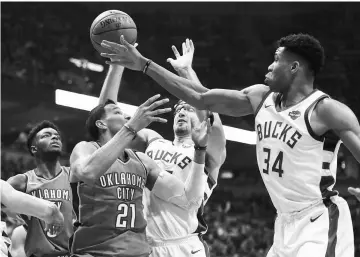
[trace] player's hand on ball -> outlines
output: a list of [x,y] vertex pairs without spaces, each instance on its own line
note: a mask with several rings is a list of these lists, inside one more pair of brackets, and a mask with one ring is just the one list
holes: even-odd
[[200,123],[200,125],[192,129],[192,139],[195,144],[195,145],[200,146],[202,147],[207,146],[208,139],[210,134],[211,134],[212,127],[210,123],[210,118],[207,119]]
[[101,46],[112,52],[113,53],[101,53],[101,56],[108,58],[120,65],[121,65],[129,69],[136,70],[142,70],[147,60],[140,54],[136,47],[130,44],[125,40],[122,35],[120,38],[121,45],[116,43],[104,40],[102,41]]
[[350,187],[348,189],[349,193],[355,196],[358,200],[359,202],[360,200],[360,188],[356,188]]
[[[111,65],[122,65],[115,59],[110,58],[110,61],[105,61],[106,64]],[[138,43],[136,43],[135,42],[134,47],[137,47],[138,45]]]
[[146,127],[153,122],[167,123],[166,119],[157,116],[161,114],[167,113],[171,111],[171,108],[155,109],[169,102],[169,99],[167,98],[156,101],[156,100],[160,98],[159,94],[148,99],[146,102],[139,106],[134,115],[131,119],[127,122],[128,126],[135,130],[137,132]]
[[181,72],[181,70],[185,70],[189,68],[191,68],[195,49],[192,40],[186,39],[186,41],[182,43],[182,57],[179,53],[176,47],[172,45],[172,49],[176,58],[176,60],[169,58],[167,60],[177,72]]

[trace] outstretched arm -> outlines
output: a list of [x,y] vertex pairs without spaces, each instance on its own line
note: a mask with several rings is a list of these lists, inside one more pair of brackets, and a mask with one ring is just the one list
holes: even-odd
[[25,248],[25,242],[27,234],[27,233],[24,227],[23,226],[19,226],[14,229],[14,230],[11,237],[11,247],[10,251],[12,256],[15,257],[26,257],[25,251],[24,246]]
[[102,88],[99,99],[99,104],[105,103],[108,99],[112,100],[113,102],[117,103],[117,100],[120,84],[124,70],[124,67],[115,63],[110,62],[109,65],[109,69]]
[[[218,176],[219,170],[221,166],[225,160],[226,156],[226,148],[225,150],[226,140],[225,135],[221,120],[217,113],[213,113],[214,120],[211,134],[210,135],[207,149],[206,164],[206,169],[209,173],[209,175],[216,183]],[[182,43],[182,55],[180,55],[177,49],[173,44],[172,49],[176,58],[177,59],[168,58],[167,60],[177,72],[181,77],[188,79],[196,83],[193,84],[193,88],[196,92],[200,93],[204,93],[209,90],[202,85],[192,67],[192,63],[195,50],[192,40],[186,39],[186,41]],[[207,111],[195,109],[197,115],[200,122],[209,117],[210,113]]]
[[[128,68],[135,70],[142,70],[159,84],[172,94],[185,101],[198,109],[204,109],[231,116],[242,116],[254,113],[262,98],[269,89],[264,85],[256,85],[246,88],[242,91],[221,89],[213,89],[203,93],[196,92],[194,89],[198,83],[190,80],[179,77],[153,62],[149,63],[149,59],[142,56],[137,50],[137,49],[125,41],[123,37],[121,37],[121,41],[122,45],[107,41],[103,41],[102,46],[113,51],[115,53],[113,54],[102,53],[101,55],[108,58],[116,59],[117,62]],[[255,97],[255,99],[251,99],[251,95]]]
[[63,226],[64,219],[58,207],[53,203],[21,192],[16,190],[6,181],[0,180],[1,190],[1,201],[4,206],[10,211],[15,213],[24,214],[36,217],[44,221],[48,224],[52,226],[51,228],[47,226],[46,229],[51,229],[53,233],[57,234]]
[[[124,69],[124,67],[112,61],[108,61],[105,63],[109,64],[109,69],[102,88],[99,99],[99,104],[105,103],[109,99],[116,103],[117,103],[118,94]],[[140,151],[144,152],[145,151],[149,141],[154,138],[162,138],[158,133],[152,130],[145,128],[139,131],[135,139],[130,143],[128,147]]]

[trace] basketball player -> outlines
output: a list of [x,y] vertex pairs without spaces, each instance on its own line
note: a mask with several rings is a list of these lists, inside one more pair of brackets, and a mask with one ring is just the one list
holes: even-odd
[[[18,191],[13,188],[9,183],[0,179],[1,191],[1,205],[11,212],[20,214],[24,214],[35,217],[44,221],[45,222],[45,226],[44,230],[57,235],[61,230],[64,224],[64,218],[58,207],[54,203],[41,199],[35,197]],[[8,237],[6,233],[6,227],[5,222],[1,221],[0,232],[1,233],[0,244],[2,255],[9,256],[9,252],[11,241]]]
[[[225,159],[225,145],[226,141],[221,121],[218,114],[213,114],[213,126],[206,152],[206,163],[204,172],[208,175],[202,207],[198,208],[187,210],[157,197],[146,188],[143,200],[147,223],[146,233],[148,240],[152,246],[152,257],[171,256],[190,256],[194,254],[205,257],[209,250],[206,244],[202,239],[202,235],[207,231],[207,226],[202,216],[204,206],[216,185],[219,170]],[[174,141],[166,140],[155,131],[148,129],[141,130],[131,144],[131,148],[144,152],[157,163],[160,167],[184,181],[188,178],[194,151],[191,135],[191,128],[209,116],[209,112],[197,110],[183,101],[179,101],[175,108],[173,128],[174,132]],[[176,60],[171,59],[171,63],[181,76],[198,81],[197,77],[191,66],[194,52],[194,46],[192,41],[188,40],[182,44],[183,56],[179,54],[175,46],[172,46]],[[123,70],[121,66],[116,65],[116,62],[111,62],[108,75],[101,92],[100,99],[104,102],[107,98],[116,101]],[[202,92],[203,88],[199,86],[194,89]]]
[[257,159],[261,175],[278,214],[275,224],[274,243],[267,256],[354,256],[354,239],[350,212],[346,201],[339,197],[337,192],[332,190],[335,180],[337,153],[340,143],[333,145],[327,144],[326,132],[334,131],[359,162],[360,160],[360,129],[358,120],[352,111],[345,105],[331,98],[319,90],[314,89],[314,80],[323,65],[324,51],[318,40],[308,34],[294,34],[281,38],[274,56],[274,61],[268,68],[268,72],[265,77],[265,85],[259,84],[251,86],[240,91],[221,89],[208,90],[204,93],[199,93],[192,88],[194,82],[177,76],[143,56],[121,37],[122,45],[104,41],[103,47],[113,50],[114,54],[102,54],[103,56],[117,60],[126,67],[135,70],[141,70],[173,94],[199,109],[205,109],[231,116],[239,117],[250,114],[255,114],[255,128],[257,135]]
[[27,226],[27,230],[26,235],[23,227],[16,228],[12,238],[13,244],[12,248],[14,252],[22,252],[23,247],[27,256],[64,256],[68,254],[68,241],[73,232],[72,218],[73,220],[72,194],[69,181],[69,168],[62,166],[59,161],[62,149],[62,144],[60,132],[56,125],[49,121],[45,120],[37,124],[30,132],[28,136],[27,144],[30,154],[34,156],[36,164],[36,168],[25,173],[12,177],[7,181],[17,190],[44,199],[48,200],[56,204],[59,208],[64,217],[64,229],[57,235],[48,231],[44,233],[44,222],[35,217],[24,218]]
[[192,138],[195,142],[193,160],[190,171],[191,175],[185,183],[158,167],[155,162],[143,153],[137,153],[127,148],[130,142],[137,136],[137,132],[155,121],[163,123],[167,120],[155,116],[164,113],[169,112],[171,108],[153,110],[166,103],[168,99],[156,101],[161,95],[156,95],[140,106],[132,118],[122,112],[120,108],[111,100],[101,103],[91,111],[86,123],[87,129],[94,142],[81,142],[76,145],[70,157],[71,169],[71,182],[76,182],[79,201],[78,227],[73,236],[71,247],[71,252],[76,256],[149,256],[150,248],[146,240],[145,231],[146,223],[143,211],[142,195],[145,187],[158,197],[175,204],[187,210],[200,207],[205,189],[205,182],[207,178],[203,171],[205,164],[205,150],[211,128],[209,120],[202,122],[200,128],[192,130]]

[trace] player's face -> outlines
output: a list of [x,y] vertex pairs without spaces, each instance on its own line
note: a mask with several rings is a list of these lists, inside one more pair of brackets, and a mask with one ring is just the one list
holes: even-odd
[[36,138],[36,145],[35,145],[38,152],[47,153],[58,153],[60,154],[62,150],[62,142],[59,134],[55,129],[51,128],[44,128],[37,133]]
[[113,104],[109,104],[105,106],[105,111],[106,115],[104,119],[105,122],[108,128],[112,135],[116,134],[131,117],[123,112],[117,105]]
[[272,91],[277,92],[281,92],[286,90],[290,85],[292,81],[292,77],[291,68],[292,63],[286,58],[286,53],[284,52],[285,48],[283,47],[279,47],[276,51],[274,56],[274,60],[272,64],[268,67],[268,72],[265,77],[265,84],[269,86]]
[[195,108],[191,106],[186,103],[182,102],[181,104],[176,107],[175,112],[174,121],[173,125],[174,133],[177,135],[183,136],[191,133],[192,126],[198,121],[197,114],[196,116]]

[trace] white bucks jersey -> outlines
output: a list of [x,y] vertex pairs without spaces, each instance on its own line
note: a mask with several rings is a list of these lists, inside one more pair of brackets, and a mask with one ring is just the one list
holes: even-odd
[[322,199],[338,193],[331,190],[335,182],[337,162],[337,153],[340,146],[341,142],[326,136],[319,137],[312,130],[310,126],[310,119],[312,111],[318,102],[328,96],[320,91],[316,90],[297,104],[282,111],[277,111],[275,107],[279,102],[280,94],[269,92],[259,107],[255,119],[255,130],[257,134],[257,143],[256,147],[257,155],[257,160],[261,175],[274,205],[278,212],[289,212],[301,210]]
[[[166,239],[184,237],[190,234],[205,232],[207,228],[202,216],[203,210],[203,206],[199,209],[185,210],[171,203],[165,201],[157,197],[145,188],[143,198],[145,215],[147,219],[147,235],[150,239]],[[181,146],[174,146],[172,142],[164,139],[157,138],[151,141],[145,152],[149,157],[155,161],[160,168],[167,171],[185,182],[189,174],[192,164],[192,160],[195,152],[193,145],[185,144]],[[205,192],[203,205],[210,196],[215,184],[213,179],[209,178]]]

